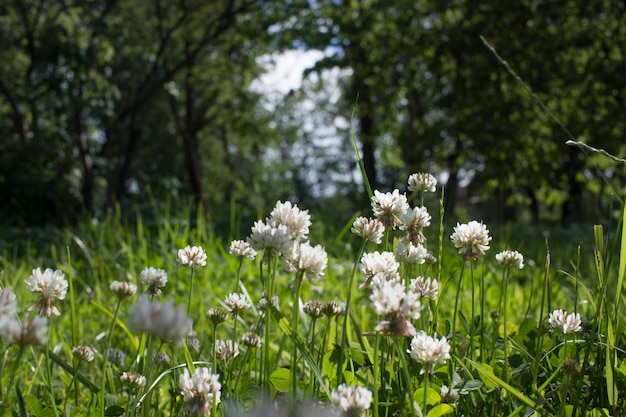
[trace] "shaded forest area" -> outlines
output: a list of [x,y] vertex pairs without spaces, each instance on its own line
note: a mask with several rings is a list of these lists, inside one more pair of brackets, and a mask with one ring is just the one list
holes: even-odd
[[[236,204],[239,217],[267,211],[277,199],[290,198],[310,208],[332,203],[335,209],[358,207],[365,195],[356,170],[348,123],[350,117],[370,181],[375,188],[403,187],[402,182],[411,172],[430,171],[446,182],[446,206],[450,211],[468,195],[482,215],[498,221],[578,221],[608,214],[607,196],[624,185],[624,168],[607,159],[564,144],[569,139],[579,140],[622,157],[626,155],[624,98],[626,94],[626,1],[395,0],[314,1],[212,0],[75,0],[7,0],[0,3],[0,216],[2,222],[20,226],[72,222],[86,215],[97,215],[115,206],[157,201],[194,199],[216,218],[229,218],[228,207]],[[275,106],[267,106],[265,95],[250,86],[263,72],[262,59],[292,49],[317,49],[325,54],[310,70],[301,90],[290,93]],[[328,141],[316,126],[336,125],[338,146],[327,152]],[[330,72],[340,74],[336,101],[324,89]],[[486,39],[526,84],[520,83],[480,38]],[[529,92],[529,87],[547,107],[547,112]]]

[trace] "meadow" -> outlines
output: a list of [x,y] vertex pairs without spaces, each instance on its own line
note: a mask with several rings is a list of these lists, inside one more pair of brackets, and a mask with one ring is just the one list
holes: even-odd
[[570,229],[487,225],[479,219],[456,219],[444,212],[435,179],[425,173],[410,176],[403,190],[370,191],[372,203],[330,236],[324,228],[325,219],[289,202],[279,201],[241,236],[234,224],[229,237],[218,236],[204,211],[189,206],[179,212],[156,204],[148,222],[136,212],[132,219],[120,209],[98,219],[87,219],[74,229],[16,230],[4,233],[1,257],[0,332],[2,348],[0,390],[2,416],[197,416],[332,415],[385,417],[394,416],[626,416],[622,292],[626,259],[626,239],[622,239],[623,211],[616,224],[582,226]]

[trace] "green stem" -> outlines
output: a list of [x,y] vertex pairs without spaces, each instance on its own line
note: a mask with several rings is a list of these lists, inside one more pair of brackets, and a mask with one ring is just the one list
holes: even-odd
[[[65,414],[67,407],[67,403],[72,387],[74,384],[78,374],[80,366],[82,363],[82,361],[78,359],[78,363],[75,370],[74,371],[72,378],[68,387],[63,406],[62,410]],[[78,388],[76,388],[75,391],[75,406],[78,406]]]
[[510,270],[507,268],[503,274],[503,296],[504,308],[502,309],[503,319],[503,323],[504,359],[503,380],[507,383],[509,382],[508,377],[508,332],[507,328],[508,324],[507,320],[508,302],[508,285]]
[[427,371],[424,376],[424,404],[423,415],[427,417],[427,412],[428,404],[427,399],[428,399],[429,379],[429,375],[430,375]]
[[106,341],[104,350],[102,353],[103,359],[101,371],[101,389],[100,394],[101,416],[105,417],[105,402],[106,380],[106,369],[108,361],[108,352],[112,338],[113,331],[119,311],[121,305],[122,299],[118,299],[118,300],[114,314],[109,330]]
[[474,327],[475,305],[475,289],[474,270],[474,266],[472,261],[470,261],[470,266],[471,288],[471,313],[469,323],[469,339],[468,356],[470,360],[473,360],[474,348]]
[[297,401],[297,346],[296,341],[298,336],[299,314],[299,305],[301,285],[303,277],[303,272],[301,271],[296,274],[293,304],[293,314],[292,312],[293,328],[292,353],[292,363],[291,370],[292,384],[293,404],[295,405]]
[[[8,381],[7,387],[8,389],[12,389],[15,385],[14,386],[14,381],[16,374],[18,368],[24,353],[24,346],[20,345],[19,348],[16,359],[13,365]],[[8,390],[5,396],[8,397]]]
[[190,312],[192,299],[193,290],[194,282],[194,269],[195,268],[191,267],[190,278],[190,287],[188,295],[187,310],[187,314],[188,318],[190,316]]
[[464,272],[465,266],[465,261],[463,261],[462,267],[459,276],[458,284],[456,289],[456,293],[452,323],[452,332],[451,339],[457,339],[456,334],[456,324],[458,313],[458,306],[460,295],[462,291],[462,280]]
[[409,367],[406,358],[406,354],[402,349],[400,345],[400,341],[405,339],[394,338],[395,345],[399,359],[400,359],[402,371],[405,387],[404,392],[405,390],[404,397],[405,397],[404,402],[408,402],[411,411],[410,415],[415,417],[415,409],[413,403],[411,388],[411,381],[409,371]]
[[373,417],[378,417],[379,403],[378,393],[380,388],[380,365],[379,361],[380,339],[380,332],[376,332],[375,348],[374,353],[374,373],[373,400]]

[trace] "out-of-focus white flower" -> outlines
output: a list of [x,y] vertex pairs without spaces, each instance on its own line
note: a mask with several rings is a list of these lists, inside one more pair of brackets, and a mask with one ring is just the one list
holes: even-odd
[[371,204],[373,211],[375,217],[382,222],[386,229],[394,229],[402,222],[401,218],[409,209],[409,207],[406,196],[402,194],[397,189],[390,193],[382,193],[376,190],[375,189]]
[[185,248],[179,249],[178,254],[178,261],[182,266],[192,267],[196,265],[201,266],[206,266],[207,257],[206,253],[202,247],[196,246],[186,246]]
[[262,221],[256,221],[251,229],[251,233],[247,240],[247,241],[255,251],[260,251],[265,249],[276,250],[281,255],[289,252],[292,244],[291,234],[291,230],[287,225],[279,224],[271,220],[266,223]]
[[393,252],[384,252],[380,253],[376,251],[372,253],[365,253],[361,258],[359,265],[358,264],[359,269],[366,279],[358,288],[363,288],[369,285],[374,280],[378,282],[383,281],[398,281],[400,278],[398,271],[400,265],[397,261]]
[[278,201],[270,214],[270,218],[275,221],[277,225],[285,225],[291,230],[291,238],[295,240],[302,240],[307,238],[309,231],[309,227],[311,224],[310,216],[308,210],[300,210],[298,206],[288,201],[284,202]]
[[459,252],[466,260],[476,260],[479,254],[483,255],[489,248],[489,243],[491,239],[489,235],[489,231],[482,222],[472,221],[466,224],[458,224],[454,229],[451,239],[455,247],[459,248]]
[[235,240],[230,243],[229,253],[233,255],[245,258],[250,260],[254,260],[257,254],[257,253],[252,247],[250,243],[242,240]]
[[122,350],[115,348],[109,348],[108,355],[108,361],[116,364],[120,366],[123,366],[126,355]]
[[39,314],[49,316],[53,314],[58,316],[60,313],[53,303],[55,298],[61,300],[65,298],[68,288],[68,283],[62,271],[58,270],[53,270],[47,267],[42,274],[40,267],[32,270],[32,275],[26,281],[27,289],[32,292],[41,293],[40,297],[35,304],[27,310],[30,311],[39,308]]
[[561,330],[565,334],[580,332],[582,330],[580,314],[576,313],[572,313],[568,315],[567,312],[560,309],[552,311],[549,316],[549,324],[555,329]]
[[410,175],[408,179],[408,190],[415,192],[433,192],[436,190],[437,182],[436,178],[432,174],[428,173],[415,173]]
[[302,272],[310,282],[314,283],[318,280],[324,278],[325,270],[327,267],[328,260],[327,253],[321,245],[311,246],[309,242],[306,242],[294,245],[293,250],[288,256],[286,260],[293,272]]
[[310,317],[315,319],[319,318],[324,314],[323,310],[326,304],[316,300],[309,300],[303,304],[302,308],[305,314],[309,315]]
[[[263,311],[267,309],[268,305],[268,301],[265,295],[265,293],[262,293],[262,297],[259,301],[257,305],[258,309]],[[279,301],[279,297],[275,294],[273,294],[272,297],[271,302],[272,306],[278,310],[280,310]]]
[[425,264],[428,253],[425,247],[421,244],[415,244],[415,245],[411,242],[406,243],[400,242],[396,245],[395,253],[394,252],[397,262],[405,262],[415,264]]
[[496,254],[495,257],[498,263],[502,266],[506,268],[516,268],[520,270],[524,268],[524,259],[522,254],[517,251],[506,250]]
[[171,298],[164,303],[155,301],[151,301],[144,295],[140,295],[136,303],[129,312],[128,325],[129,329],[135,332],[145,332],[157,337],[165,342],[180,344],[181,339],[191,331],[192,323],[190,319],[187,315],[183,306],[175,307]]
[[384,281],[379,284],[372,286],[372,291],[370,298],[377,314],[383,316],[383,320],[377,325],[376,330],[381,332],[385,335],[400,336],[411,336],[415,334],[415,328],[407,319],[419,319],[423,307],[419,300],[419,295],[410,290],[405,292],[405,284],[401,281]]
[[73,348],[72,349],[72,353],[74,357],[82,361],[90,362],[94,360],[94,356],[95,356],[93,351],[90,347],[86,346],[77,346]]
[[165,270],[152,267],[148,267],[141,271],[139,281],[144,285],[148,286],[146,293],[152,296],[159,296],[161,293],[161,289],[167,284],[168,280],[168,275]]
[[428,298],[432,300],[436,300],[438,293],[438,283],[436,279],[427,278],[427,279],[421,276],[418,277],[410,281],[410,289],[414,292],[420,295],[421,297]]
[[442,403],[453,404],[457,402],[460,397],[460,395],[458,391],[454,389],[450,389],[446,384],[442,385],[440,391],[440,395]]
[[16,316],[4,316],[0,321],[0,336],[7,344],[17,344],[22,346],[31,345],[45,345],[48,339],[48,320],[42,316],[37,315],[31,318],[26,316],[21,324]]
[[215,326],[225,321],[227,317],[228,313],[227,311],[221,308],[213,307],[208,310],[207,315],[209,319],[213,324]]
[[215,345],[215,353],[217,359],[226,361],[230,359],[233,359],[239,355],[239,347],[238,343],[234,342],[231,340],[216,340]]
[[370,408],[372,400],[372,392],[365,388],[358,386],[354,387],[341,384],[337,388],[332,390],[331,395],[331,401],[334,406],[347,417],[365,417],[365,410]]
[[365,217],[361,216],[356,218],[352,225],[351,232],[358,236],[359,236],[368,241],[370,241],[376,244],[380,244],[385,231],[385,227],[382,222],[377,219],[369,219]]
[[17,300],[15,295],[10,288],[0,289],[0,321],[2,316],[14,317],[17,313]]
[[422,364],[421,374],[428,372],[431,374],[434,372],[434,368],[436,364],[444,364],[450,357],[450,345],[446,338],[442,336],[439,340],[428,335],[423,331],[421,331],[412,339],[410,349],[407,351],[414,360]]
[[144,387],[146,384],[146,377],[138,373],[134,372],[123,372],[121,376],[120,375],[120,380],[123,385],[128,386],[132,390]]
[[331,301],[324,303],[322,311],[324,315],[328,317],[332,317],[340,315],[344,313],[345,311],[345,303],[340,302],[336,301]]
[[415,244],[422,243],[426,240],[422,231],[424,227],[428,227],[430,225],[431,217],[426,208],[427,207],[415,207],[406,211],[401,217],[401,222],[400,229],[406,232],[405,240]]
[[204,416],[210,414],[213,407],[220,403],[221,391],[221,385],[219,382],[219,375],[210,373],[212,372],[206,367],[197,367],[192,377],[189,372],[186,368],[179,378],[179,384],[184,401],[189,402],[185,410],[189,411],[191,416]]
[[135,284],[128,282],[117,281],[113,281],[110,285],[110,289],[114,295],[120,299],[124,299],[132,296],[136,294],[137,290],[137,286]]

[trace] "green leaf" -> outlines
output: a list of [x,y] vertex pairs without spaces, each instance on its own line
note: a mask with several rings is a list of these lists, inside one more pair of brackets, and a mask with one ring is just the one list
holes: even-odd
[[454,409],[451,405],[441,403],[443,404],[439,404],[434,407],[428,412],[427,417],[437,417],[442,416],[453,413]]
[[286,368],[279,368],[273,372],[270,376],[270,382],[278,392],[289,392],[291,389],[291,371]]
[[104,415],[108,417],[116,417],[124,414],[125,410],[124,408],[116,405],[114,405],[105,409],[105,411]]
[[[428,388],[428,391],[426,400],[428,405],[430,406],[441,403],[441,398],[438,392],[431,388]],[[418,403],[421,409],[424,409],[424,403],[423,405],[424,397],[424,388],[420,388],[415,391],[413,396],[414,400]]]
[[491,386],[494,387],[500,386],[513,395],[529,407],[535,410],[538,408],[534,401],[507,383],[495,375],[491,366],[484,364],[469,361],[479,373],[481,378],[487,387]]

